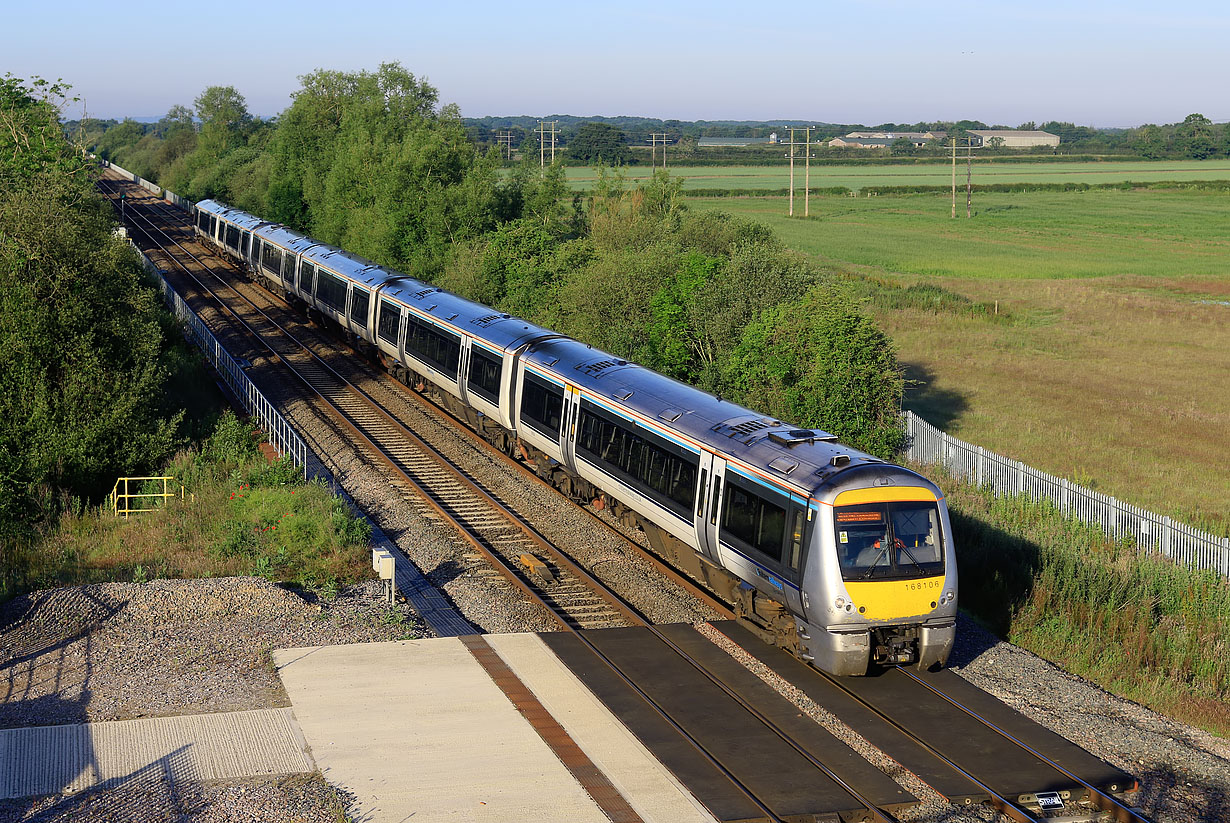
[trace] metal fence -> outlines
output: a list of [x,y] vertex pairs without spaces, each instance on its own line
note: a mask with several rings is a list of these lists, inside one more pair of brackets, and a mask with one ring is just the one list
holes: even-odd
[[192,202],[139,176],[108,161],[103,160],[101,162],[122,176],[186,211],[191,211],[193,204]]
[[917,463],[942,465],[956,477],[990,488],[998,495],[1027,495],[1035,500],[1048,499],[1060,510],[1081,521],[1099,526],[1114,539],[1131,538],[1140,552],[1156,552],[1194,568],[1211,570],[1230,578],[1230,538],[1219,537],[1046,473],[946,434],[908,410],[904,414],[907,437],[906,457]]
[[295,466],[303,470],[305,481],[308,477],[308,450],[306,444],[289,423],[246,375],[240,365],[232,358],[202,321],[170,285],[155,264],[146,255],[140,254],[146,270],[156,276],[168,306],[184,322],[189,335],[205,355],[232,393],[244,406],[246,411],[259,421],[268,438],[269,443],[283,455],[289,455]]

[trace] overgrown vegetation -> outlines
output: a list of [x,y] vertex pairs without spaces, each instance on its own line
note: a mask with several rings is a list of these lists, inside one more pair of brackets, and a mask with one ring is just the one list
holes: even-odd
[[7,127],[0,130],[0,534],[6,554],[13,544],[31,539],[36,530],[67,508],[79,507],[81,499],[97,499],[120,474],[139,474],[168,457],[178,445],[180,413],[166,404],[162,392],[167,378],[168,326],[153,289],[145,282],[135,251],[111,235],[114,224],[109,208],[93,190],[90,165],[68,145],[58,124],[59,106],[68,91],[62,86],[36,80],[28,86],[11,77],[0,83],[0,110]]
[[1226,736],[1230,730],[1230,588],[1214,572],[1189,570],[1157,555],[1139,555],[1131,542],[1111,540],[1099,529],[1067,517],[1048,502],[1021,497],[1002,497],[925,468],[946,489],[958,551],[961,605],[999,635],[1115,693]]
[[[185,495],[167,501],[159,510],[117,519],[106,504],[65,512],[38,542],[26,543],[10,569],[5,598],[23,590],[116,581],[144,582],[156,578],[189,578],[252,575],[307,588],[329,596],[343,586],[371,577],[369,553],[370,524],[352,515],[344,502],[319,483],[304,483],[300,472],[284,459],[270,463],[258,450],[259,433],[227,411],[200,449],[183,450],[165,469],[174,478],[173,491],[182,487]],[[161,491],[161,483],[154,483],[146,491]]]

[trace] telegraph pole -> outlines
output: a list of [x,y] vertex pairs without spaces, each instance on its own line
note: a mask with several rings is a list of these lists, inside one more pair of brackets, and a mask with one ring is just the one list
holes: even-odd
[[662,145],[663,149],[663,169],[666,170],[666,149],[668,142],[668,133],[651,133],[649,141],[651,145],[651,162],[656,172],[656,145]]
[[951,218],[955,220],[956,214],[956,147],[957,137],[951,137],[952,153],[952,189],[951,212]]
[[[967,178],[967,219],[972,216],[972,137],[961,138],[966,142]],[[956,174],[958,138],[951,138],[952,186],[951,218],[956,219]]]
[[967,143],[967,219],[972,217],[972,138],[968,138]]
[[[539,120],[539,125],[540,155],[540,164],[544,169],[546,165],[546,121]],[[551,145],[551,163],[554,164],[555,160],[556,136],[556,126],[559,121],[550,121],[551,129],[550,133]]]
[[506,131],[496,135],[496,142],[504,147],[504,152],[506,156],[506,159],[510,160],[512,152],[512,139],[513,135],[511,131]]
[[[807,126],[809,127],[782,127],[790,130],[789,152],[787,156],[790,161],[789,216],[794,216],[794,169],[796,153],[794,148],[799,145],[803,146],[805,150],[805,194],[804,217],[809,216],[810,172],[810,159],[811,153],[810,132],[818,127]],[[796,131],[803,131],[806,139],[800,143],[796,142],[795,135]]]

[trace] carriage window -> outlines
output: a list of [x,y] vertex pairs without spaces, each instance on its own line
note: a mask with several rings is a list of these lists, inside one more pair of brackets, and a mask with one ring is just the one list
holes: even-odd
[[225,244],[229,247],[238,250],[239,246],[239,231],[238,227],[231,225],[226,225],[225,230],[226,237]]
[[302,294],[311,295],[313,287],[313,282],[315,274],[315,265],[304,259],[301,263],[297,281],[299,290]]
[[697,458],[655,434],[600,410],[583,399],[580,429],[577,440],[577,452],[603,467],[617,477],[681,516],[689,519],[696,492]]
[[318,301],[329,307],[338,313],[344,313],[346,301],[347,281],[322,268],[317,270],[316,285],[316,297]]
[[722,524],[724,535],[780,563],[782,559],[787,520],[786,509],[737,481],[728,481]]
[[521,419],[539,432],[555,437],[560,434],[563,397],[563,388],[536,377],[526,372],[524,380],[520,411]]
[[240,250],[241,256],[246,257],[248,253],[250,240],[250,233],[247,231],[242,231]]
[[397,342],[401,313],[400,308],[395,304],[382,300],[380,304],[380,313],[378,327],[378,334],[380,338],[395,346]]
[[369,302],[369,292],[356,287],[352,290],[350,318],[366,327]]
[[452,379],[457,379],[460,355],[460,338],[414,316],[409,316],[405,345],[407,351],[424,360]]
[[482,397],[493,403],[498,403],[500,391],[503,362],[498,356],[489,353],[476,345],[472,345],[469,372],[468,387]]
[[261,263],[270,272],[276,276],[280,275],[283,255],[281,249],[267,242],[263,244]]

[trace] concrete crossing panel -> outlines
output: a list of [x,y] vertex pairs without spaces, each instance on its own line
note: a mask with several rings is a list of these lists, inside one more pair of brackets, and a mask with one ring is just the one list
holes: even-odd
[[81,791],[104,782],[141,774],[157,775],[174,782],[310,772],[315,768],[289,708],[82,724],[0,730],[0,799]]

